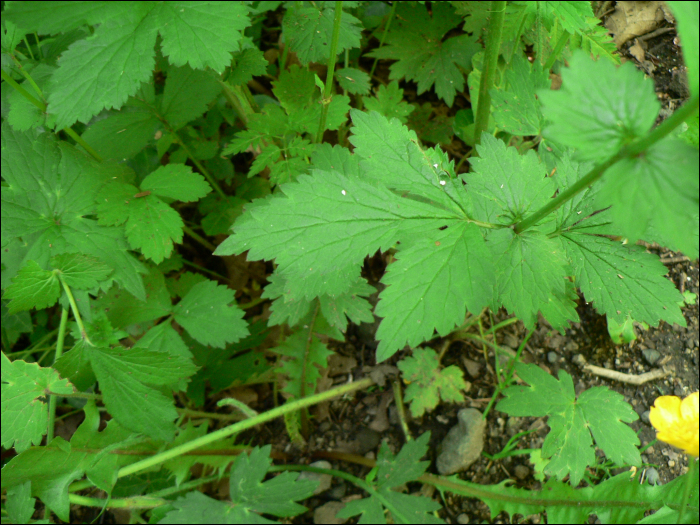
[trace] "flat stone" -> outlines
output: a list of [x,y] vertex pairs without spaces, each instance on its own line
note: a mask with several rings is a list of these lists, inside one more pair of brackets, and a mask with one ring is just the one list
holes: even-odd
[[483,449],[484,431],[487,423],[482,417],[481,412],[472,408],[462,409],[458,412],[458,423],[449,432],[440,446],[440,451],[436,463],[438,471],[441,475],[449,475],[467,470],[479,457]]
[[331,501],[315,509],[313,517],[313,524],[343,524],[347,522],[347,519],[337,518],[336,515],[341,509],[345,507],[344,503],[335,501]]
[[[328,474],[321,474],[313,472],[303,471],[298,478],[298,480],[317,480],[319,484],[313,494],[316,495],[323,493],[331,487],[332,476]],[[321,460],[310,464],[311,467],[326,469],[330,469],[333,467],[329,462]]]

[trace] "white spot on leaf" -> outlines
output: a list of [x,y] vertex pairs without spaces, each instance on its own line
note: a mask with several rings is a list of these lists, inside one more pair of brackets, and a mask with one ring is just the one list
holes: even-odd
[[346,195],[346,191],[345,190],[341,190],[342,195]]

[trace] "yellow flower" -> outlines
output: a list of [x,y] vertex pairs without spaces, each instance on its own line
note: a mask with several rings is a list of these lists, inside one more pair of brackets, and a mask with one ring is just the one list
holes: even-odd
[[650,410],[650,422],[656,428],[658,439],[683,450],[694,457],[698,457],[699,451],[699,392],[694,392],[682,400],[676,396],[662,396],[656,399]]

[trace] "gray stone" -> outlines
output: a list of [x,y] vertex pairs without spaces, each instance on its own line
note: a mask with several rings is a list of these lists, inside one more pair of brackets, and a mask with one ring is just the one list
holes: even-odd
[[649,469],[648,467],[646,474],[647,478],[647,482],[651,485],[658,485],[659,483],[659,474],[656,468],[652,467],[650,467]]
[[527,478],[530,474],[530,470],[527,466],[523,465],[517,465],[514,470],[515,475],[519,480],[523,480]]
[[657,349],[646,349],[642,350],[642,354],[645,359],[650,365],[654,365],[661,357],[661,353],[656,350]]
[[[303,471],[300,475],[298,480],[308,479],[306,480],[315,480],[319,481],[319,484],[314,492],[314,496],[323,493],[331,487],[332,476],[328,474],[321,474],[313,472]],[[309,465],[312,467],[331,470],[332,466],[328,461],[320,460]]]
[[347,522],[347,519],[337,518],[336,515],[341,509],[345,507],[344,503],[335,501],[331,501],[315,509],[313,519],[314,524],[343,524]]
[[436,463],[440,475],[449,475],[464,471],[479,458],[483,449],[483,441],[486,422],[478,410],[470,408],[458,411],[458,423],[449,432],[442,443]]

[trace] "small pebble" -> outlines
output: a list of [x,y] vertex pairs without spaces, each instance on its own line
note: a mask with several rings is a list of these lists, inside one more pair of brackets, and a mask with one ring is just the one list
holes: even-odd
[[656,350],[657,349],[646,349],[642,350],[643,357],[650,365],[654,365],[661,357],[661,353]]
[[[331,487],[332,476],[328,474],[322,474],[304,471],[300,474],[298,479],[300,480],[304,479],[320,481],[314,493],[316,495],[326,491]],[[331,469],[332,465],[326,461],[322,460],[310,464],[311,467],[326,469]]]
[[529,475],[530,474],[530,470],[527,466],[521,465],[517,465],[514,469],[515,476],[519,479],[522,480],[526,479]]
[[650,424],[650,412],[649,410],[645,410],[645,411],[641,413],[640,417],[644,423],[649,424]]
[[658,470],[653,467],[649,467],[646,472],[647,482],[651,485],[655,485],[659,484],[659,475]]

